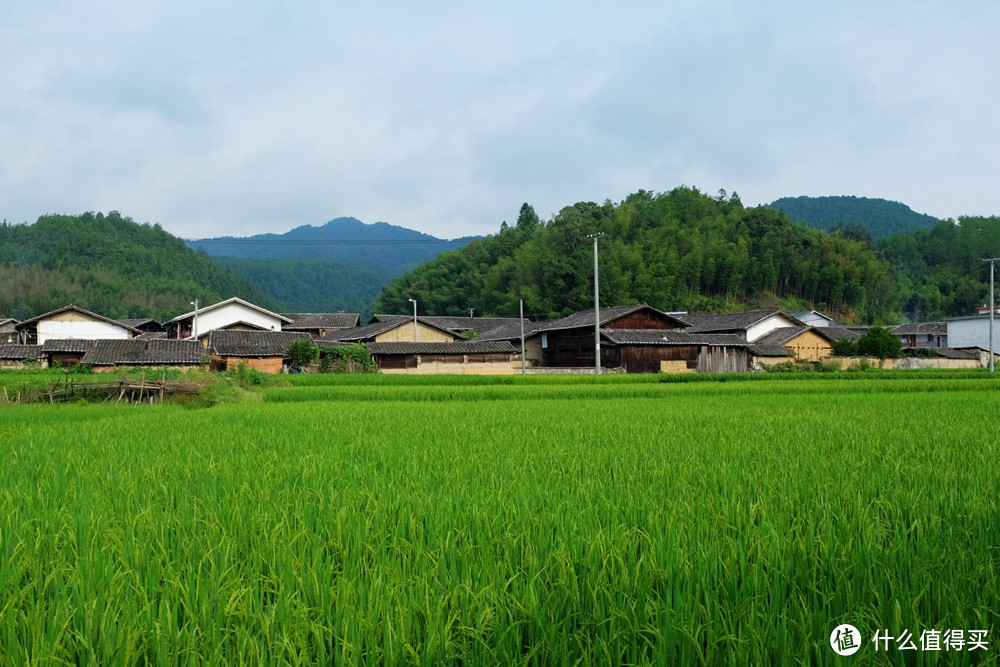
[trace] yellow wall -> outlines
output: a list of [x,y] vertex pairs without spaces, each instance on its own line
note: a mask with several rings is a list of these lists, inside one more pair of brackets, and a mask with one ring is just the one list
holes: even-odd
[[[382,343],[389,342],[414,342],[414,330],[412,321],[396,327],[390,330],[377,335],[374,342]],[[430,327],[421,322],[418,325],[418,342],[452,342],[458,339],[457,337],[435,328]]]
[[452,374],[475,375],[515,375],[515,365],[519,374],[520,370],[520,361],[512,362],[481,362],[465,363],[419,362],[416,369],[385,369],[380,372],[386,374]]
[[806,331],[784,345],[794,350],[796,359],[801,361],[818,362],[823,357],[828,356],[833,352],[829,341],[812,331]]
[[696,368],[688,368],[687,361],[683,360],[661,360],[660,365],[660,372],[665,373],[677,374],[696,373]]

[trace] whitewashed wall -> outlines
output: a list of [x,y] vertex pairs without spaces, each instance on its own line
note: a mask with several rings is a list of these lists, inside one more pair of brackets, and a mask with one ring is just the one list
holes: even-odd
[[107,322],[91,321],[41,320],[38,324],[38,344],[44,344],[47,340],[58,339],[94,340],[101,339],[126,339],[131,337],[127,329]]
[[231,303],[213,309],[199,312],[197,319],[197,329],[194,334],[195,336],[240,322],[245,322],[268,330],[281,331],[281,320],[239,303]]

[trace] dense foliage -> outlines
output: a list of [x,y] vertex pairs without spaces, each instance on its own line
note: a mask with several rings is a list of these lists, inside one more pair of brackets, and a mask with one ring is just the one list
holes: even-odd
[[950,316],[973,315],[976,307],[984,304],[988,301],[989,266],[983,259],[1000,257],[1000,217],[963,217],[957,221],[945,220],[929,229],[922,229],[910,234],[899,234],[883,240],[877,246],[877,251],[893,268],[900,297],[901,308],[913,321],[931,321]]
[[235,295],[268,308],[277,306],[249,282],[220,267],[206,255],[187,248],[182,241],[162,229],[159,225],[139,224],[113,210],[109,214],[43,215],[34,225],[0,223],[0,297],[0,315],[23,319],[71,304],[114,318],[146,317],[169,319],[189,310],[194,298],[209,304]]
[[525,203],[515,226],[502,225],[500,233],[473,242],[458,251],[447,253],[400,278],[383,290],[374,307],[379,312],[405,312],[408,298],[416,298],[426,314],[459,315],[471,307],[483,315],[517,316],[519,297],[524,299],[526,311],[533,317],[558,316],[593,306],[593,243],[589,235],[604,234],[599,241],[601,302],[605,304],[646,303],[662,310],[719,311],[778,304],[791,309],[815,308],[848,320],[882,321],[892,314],[894,290],[887,263],[873,253],[867,243],[814,230],[768,207],[745,208],[736,195],[711,197],[691,188],[678,188],[665,194],[639,191],[618,204],[579,203],[564,208],[544,224]]
[[218,256],[211,258],[221,266],[250,281],[269,297],[280,304],[283,312],[343,312],[360,313],[363,322],[372,316],[372,305],[383,284],[387,284],[398,274],[325,259],[255,259]]
[[781,198],[771,203],[770,207],[783,212],[795,221],[802,221],[813,228],[829,231],[839,229],[856,229],[859,225],[875,240],[899,233],[909,233],[934,226],[939,220],[929,215],[917,213],[902,203],[879,199],[851,196],[806,197],[807,196]]

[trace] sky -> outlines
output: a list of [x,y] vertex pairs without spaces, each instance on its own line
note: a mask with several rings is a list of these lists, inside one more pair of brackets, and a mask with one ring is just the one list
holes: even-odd
[[939,218],[999,214],[1000,88],[995,81],[1000,55],[1000,4],[993,0],[805,3],[773,0],[538,1],[504,3],[216,0],[0,2],[0,220],[31,223],[43,214],[116,210],[138,222],[156,223],[184,239],[277,232],[349,215],[368,223],[383,221],[445,238],[494,233],[527,201],[544,221],[575,201],[616,202],[641,189],[662,193],[684,185],[714,195],[722,188],[751,207],[788,196],[849,195],[890,199]]

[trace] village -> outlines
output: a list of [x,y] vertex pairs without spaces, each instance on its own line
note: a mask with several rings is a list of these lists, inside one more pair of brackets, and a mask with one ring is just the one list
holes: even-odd
[[[114,319],[71,305],[22,321],[0,319],[0,368],[67,367],[83,364],[100,373],[122,367],[234,369],[240,365],[267,373],[288,372],[292,366],[289,349],[296,340],[309,340],[320,349],[361,343],[382,373],[502,375],[576,373],[741,373],[765,370],[783,365],[830,362],[834,341],[861,336],[870,327],[844,326],[818,311],[790,313],[777,309],[718,314],[669,313],[644,305],[623,305],[578,312],[563,318],[539,322],[518,318],[376,315],[363,325],[357,313],[275,313],[235,297],[185,313],[165,323],[150,319]],[[903,358],[875,360],[882,368],[972,368],[989,365],[992,325],[988,306],[975,314],[936,322],[898,325],[889,329],[902,343]],[[861,360],[840,357],[835,362],[845,370]]]

